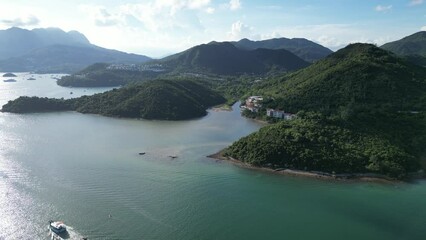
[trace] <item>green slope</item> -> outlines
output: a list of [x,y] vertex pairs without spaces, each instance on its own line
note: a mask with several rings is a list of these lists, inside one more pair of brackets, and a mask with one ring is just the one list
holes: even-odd
[[409,173],[419,169],[421,156],[425,154],[426,136],[426,72],[424,68],[409,63],[384,50],[368,44],[352,44],[307,68],[281,78],[271,79],[252,92],[272,97],[272,102],[268,103],[270,107],[280,108],[290,112],[299,112],[297,120],[268,127],[233,144],[227,151],[228,155],[255,165],[285,167],[303,170],[311,170],[342,173],[378,173],[397,178],[404,178]]
[[381,48],[395,53],[399,55],[418,55],[426,57],[426,31],[421,31],[406,37],[397,41],[392,42],[384,44]]
[[252,41],[247,39],[243,39],[237,42],[231,42],[236,46],[243,49],[252,50],[260,48],[271,49],[284,49],[291,52],[302,59],[308,62],[314,62],[324,58],[332,53],[331,50],[314,42],[301,38],[295,38],[291,39],[285,38],[273,38],[275,39],[270,39],[258,41]]
[[226,149],[226,155],[250,164],[257,166],[315,171],[320,171],[339,174],[368,173],[382,174],[390,177],[403,178],[410,172],[415,171],[420,167],[416,156],[409,152],[401,146],[380,135],[361,131],[338,119],[331,119],[318,114],[308,114],[300,114],[298,119],[288,122],[282,122],[266,127],[255,133],[241,139]]
[[222,75],[230,75],[232,76],[246,74],[265,74],[272,71],[293,71],[308,66],[309,64],[292,53],[282,49],[278,50],[265,49],[247,50],[243,50],[236,47],[232,44],[227,42],[220,43],[216,42],[196,46],[185,51],[165,58],[159,61],[162,64],[173,71],[186,72],[195,72]]
[[58,84],[63,86],[86,87],[117,86],[126,84],[132,82],[148,80],[160,77],[194,76],[197,77],[225,77],[256,76],[270,74],[280,74],[284,72],[291,72],[308,66],[310,64],[290,52],[283,49],[274,50],[270,49],[242,50],[227,42],[221,43],[211,42],[213,43],[196,46],[180,53],[158,60],[149,62],[144,64],[138,64],[134,65],[135,70],[124,69],[120,70],[108,69],[109,64],[95,64],[86,68],[79,72],[65,77],[58,81]]
[[409,63],[381,49],[369,44],[353,44],[312,65],[307,68],[284,77],[265,82],[257,91],[277,98],[278,106],[292,112],[296,112],[301,110],[318,111],[328,114],[344,110],[349,108],[386,109],[394,111],[417,111],[426,109],[426,69]]

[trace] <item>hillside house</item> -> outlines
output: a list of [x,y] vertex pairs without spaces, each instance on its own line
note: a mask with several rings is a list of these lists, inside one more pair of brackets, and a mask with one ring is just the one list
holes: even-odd
[[245,105],[240,107],[243,109],[246,109],[252,112],[258,112],[258,109],[263,106],[262,105],[261,102],[263,101],[263,97],[259,96],[251,96],[246,99],[245,104]]
[[296,116],[296,115],[291,113],[287,113],[284,111],[272,109],[267,109],[266,114],[267,116],[275,118],[287,120],[291,120],[295,118]]

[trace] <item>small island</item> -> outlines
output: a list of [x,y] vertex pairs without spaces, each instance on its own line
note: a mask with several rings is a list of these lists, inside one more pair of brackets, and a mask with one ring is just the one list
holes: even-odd
[[3,73],[3,77],[16,77],[18,76],[12,73],[5,73],[4,75]]

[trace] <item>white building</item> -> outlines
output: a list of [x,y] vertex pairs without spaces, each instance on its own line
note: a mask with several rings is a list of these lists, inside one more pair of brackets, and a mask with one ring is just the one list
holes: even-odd
[[266,115],[270,117],[277,118],[281,119],[290,120],[294,119],[296,116],[295,114],[287,113],[284,111],[272,109],[267,109]]

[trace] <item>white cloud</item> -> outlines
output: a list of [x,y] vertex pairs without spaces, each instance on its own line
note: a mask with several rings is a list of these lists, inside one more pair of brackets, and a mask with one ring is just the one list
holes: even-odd
[[10,19],[6,19],[0,20],[1,23],[6,26],[11,27],[22,27],[35,26],[39,24],[40,22],[40,21],[36,16],[32,15],[27,15],[27,16]]
[[274,29],[273,34],[262,35],[262,39],[267,39],[271,37],[282,36],[288,38],[304,38],[318,43],[333,50],[337,50],[351,43],[361,42],[366,43],[372,43],[380,45],[390,41],[397,40],[398,36],[406,34],[397,31],[390,35],[386,34],[386,30],[380,31],[381,30],[374,31],[370,30],[364,26],[353,24],[324,24],[322,25],[306,25]]
[[422,26],[420,30],[422,31],[426,31],[426,26],[423,26],[423,28]]
[[[206,30],[200,18],[208,14],[213,14],[215,9],[210,0],[149,0],[135,3],[122,4],[107,8],[100,6],[85,6],[81,8],[87,17],[94,23],[84,27],[84,31],[92,42],[104,47],[125,50],[131,52],[146,54],[152,56],[162,56],[166,53],[174,53],[207,41],[211,38],[206,34]],[[99,26],[110,26],[101,30]],[[221,34],[226,36],[226,32]]]
[[123,17],[118,14],[113,14],[109,12],[106,8],[102,6],[88,5],[80,5],[80,10],[88,14],[91,20],[96,26],[103,27],[108,27],[117,25],[125,23]]
[[161,30],[171,30],[175,31],[179,30],[200,29],[204,29],[197,15],[198,11],[210,14],[214,13],[215,9],[209,5],[212,0],[152,0],[141,3],[120,5],[115,8],[109,8],[108,10],[102,6],[84,5],[80,6],[80,9],[87,13],[96,26],[111,26],[120,25],[120,27],[126,27],[137,28],[158,33]]
[[240,9],[242,4],[241,4],[240,0],[230,0],[229,5],[229,9],[231,10],[235,10]]
[[191,9],[200,9],[205,7],[209,5],[210,4],[210,0],[193,0],[191,1],[187,1],[187,6]]
[[379,5],[375,7],[375,10],[379,12],[387,12],[391,10],[392,9],[392,5],[385,6],[381,5]]
[[209,7],[206,9],[206,12],[209,14],[213,14],[215,12],[215,8]]
[[119,17],[111,15],[105,8],[99,8],[96,14],[95,23],[98,26],[110,26],[117,25],[120,21]]
[[243,38],[249,38],[253,39],[254,38],[258,38],[257,36],[253,34],[253,29],[254,28],[250,27],[239,20],[238,20],[231,25],[231,30],[232,31],[228,32],[228,36],[229,40],[239,40]]
[[201,29],[205,28],[201,24],[196,12],[206,4],[206,1],[200,1],[196,4],[188,1],[161,1],[157,0],[157,1],[145,4],[128,4],[120,6],[119,13],[127,19],[134,19],[132,27],[143,28],[149,31],[155,32],[160,35],[159,31],[170,30],[168,31],[176,32],[180,31],[184,34],[193,29]]
[[280,38],[282,37],[280,33],[276,31],[274,31],[271,33],[261,34],[260,39],[265,40],[267,39]]
[[420,5],[425,1],[421,0],[411,0],[410,4],[409,5],[411,6]]

